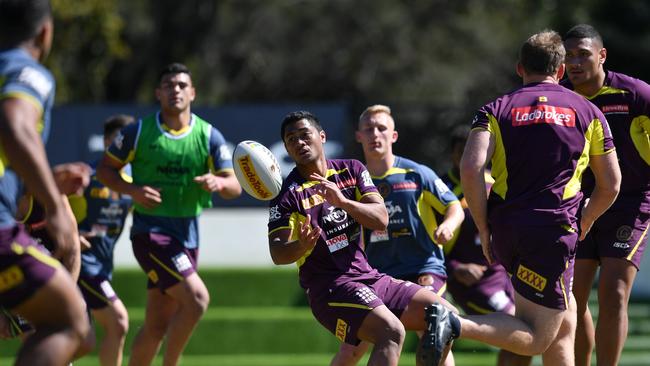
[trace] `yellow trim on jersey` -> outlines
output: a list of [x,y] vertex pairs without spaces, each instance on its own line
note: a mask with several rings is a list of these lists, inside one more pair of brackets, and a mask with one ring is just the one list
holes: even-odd
[[81,223],[87,216],[87,210],[88,206],[86,198],[82,195],[73,194],[68,196],[67,197],[69,203],[76,221],[77,223]]
[[100,293],[96,291],[82,279],[79,279],[79,284],[80,284],[87,290],[101,300],[110,305],[111,301]]
[[17,218],[16,220],[17,222],[22,224],[26,223],[26,222],[31,215],[34,208],[34,203],[35,201],[33,196],[31,195],[27,195],[22,197],[29,200],[29,207],[27,211],[23,217],[21,218]]
[[441,288],[436,292],[435,292],[437,295],[442,297],[445,292],[446,292],[447,288],[447,283],[445,282]]
[[603,86],[597,93],[592,96],[586,96],[585,95],[586,99],[591,100],[601,95],[620,94],[630,93],[627,90],[619,89],[608,86]]
[[[563,278],[563,275],[560,275],[560,283],[563,296],[565,304],[565,308],[568,309],[569,307],[569,301]],[[568,270],[569,262],[566,262],[565,265],[565,272],[567,268]]]
[[168,272],[173,276],[180,281],[183,281],[184,279],[182,276],[168,267],[161,261],[153,255],[154,254],[149,253],[149,257],[152,259],[160,266]]
[[488,114],[488,131],[495,137],[495,150],[491,160],[492,164],[491,174],[495,180],[492,189],[498,196],[505,200],[506,194],[508,188],[507,183],[508,175],[505,150],[502,136],[498,122],[494,116]]
[[[306,189],[321,183],[319,181],[311,180],[305,182],[295,189],[296,192],[300,192]],[[337,171],[333,169],[327,169],[325,177],[326,179],[333,175],[338,174],[340,174],[348,170],[347,168],[343,168],[343,169]]]
[[355,190],[355,196],[356,200],[360,202],[362,198],[368,196],[372,195],[376,195],[379,197],[380,197],[382,202],[384,201],[383,197],[377,192],[372,191],[370,192],[366,192],[366,193],[362,195],[358,189],[357,187]]
[[414,171],[413,169],[407,169],[396,167],[391,167],[381,176],[377,176],[371,175],[371,178],[376,179],[383,179],[390,175],[399,174],[405,174]]
[[190,129],[192,125],[191,124],[183,127],[181,129],[177,130],[175,130],[168,126],[164,123],[160,123],[161,126],[163,130],[164,130],[172,135],[177,136],[184,134],[188,130]]
[[468,301],[466,305],[473,310],[479,313],[480,314],[488,314],[493,312],[493,311],[481,307],[470,301]]
[[431,195],[431,193],[427,191],[423,191],[417,201],[417,209],[418,215],[423,224],[428,235],[431,241],[439,246],[441,244],[436,243],[434,239],[434,234],[438,224],[431,205],[427,201],[425,197],[427,193]]
[[135,151],[136,150],[132,149],[127,156],[128,157],[124,160],[122,160],[113,154],[109,151],[105,151],[106,156],[107,156],[116,161],[122,164],[126,164],[133,160],[135,155]]
[[642,115],[634,118],[630,126],[630,135],[634,145],[639,154],[646,164],[650,165],[650,119],[647,115]]
[[646,228],[637,242],[634,247],[630,254],[628,255],[627,260],[631,260],[634,255],[635,254],[646,235],[648,230],[648,227],[650,227],[650,225],[645,227]]
[[11,248],[14,253],[21,255],[27,254],[31,256],[44,264],[48,265],[53,268],[57,268],[61,265],[57,260],[45,254],[35,247],[30,245],[26,249],[21,245],[16,243],[12,243]]
[[367,310],[371,310],[374,308],[365,305],[350,303],[329,302],[328,302],[328,306],[335,307],[340,307],[355,308]]
[[40,114],[44,113],[43,112],[43,106],[40,100],[30,94],[24,92],[20,92],[16,91],[17,92],[11,92],[4,94],[0,95],[0,100],[14,98],[18,99],[22,99],[28,102],[36,107]]

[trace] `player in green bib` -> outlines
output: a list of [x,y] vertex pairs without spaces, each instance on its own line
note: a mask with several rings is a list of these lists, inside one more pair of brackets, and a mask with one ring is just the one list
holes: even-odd
[[[209,123],[191,113],[190,106],[196,95],[189,70],[183,64],[173,63],[164,68],[160,74],[156,95],[161,107],[160,111],[124,128],[109,147],[97,170],[99,180],[112,190],[132,196],[134,204],[133,226],[131,232],[134,255],[149,279],[145,320],[134,341],[129,365],[150,365],[166,336],[167,346],[164,356],[164,365],[176,365],[196,325],[208,306],[209,296],[206,286],[196,272],[198,249],[198,218],[203,208],[211,206],[211,194],[217,192],[224,199],[235,198],[241,194],[241,188],[234,175],[230,152],[221,133]],[[131,163],[133,183],[121,179],[120,168]]]

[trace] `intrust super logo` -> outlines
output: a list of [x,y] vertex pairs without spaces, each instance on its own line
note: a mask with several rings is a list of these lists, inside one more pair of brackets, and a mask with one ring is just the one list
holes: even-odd
[[528,268],[520,264],[517,270],[517,277],[525,283],[532,287],[538,291],[543,291],[545,287],[547,282],[546,278],[542,276]]
[[240,167],[242,172],[246,175],[246,179],[247,179],[251,187],[258,193],[261,198],[267,198],[271,196],[271,194],[264,184],[264,183],[259,180],[258,175],[248,155],[244,155],[238,159],[238,163]]
[[575,112],[573,109],[546,105],[538,105],[534,106],[529,106],[513,108],[511,111],[512,125],[514,127],[526,126],[536,124],[553,124],[568,127],[575,127],[576,118],[575,117]]

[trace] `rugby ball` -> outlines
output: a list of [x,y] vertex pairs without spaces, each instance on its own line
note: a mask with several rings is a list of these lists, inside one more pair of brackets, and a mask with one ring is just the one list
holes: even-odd
[[247,140],[241,142],[235,147],[233,155],[233,165],[236,176],[241,186],[248,194],[257,199],[266,201],[274,198],[279,194],[282,184],[282,177],[279,165],[275,157],[267,147],[255,141]]

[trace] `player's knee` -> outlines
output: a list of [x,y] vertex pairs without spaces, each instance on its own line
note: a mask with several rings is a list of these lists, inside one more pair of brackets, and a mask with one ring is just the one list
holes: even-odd
[[405,328],[401,322],[397,318],[396,321],[391,322],[382,332],[379,338],[384,340],[384,341],[393,343],[398,344],[403,344],[406,334]]

